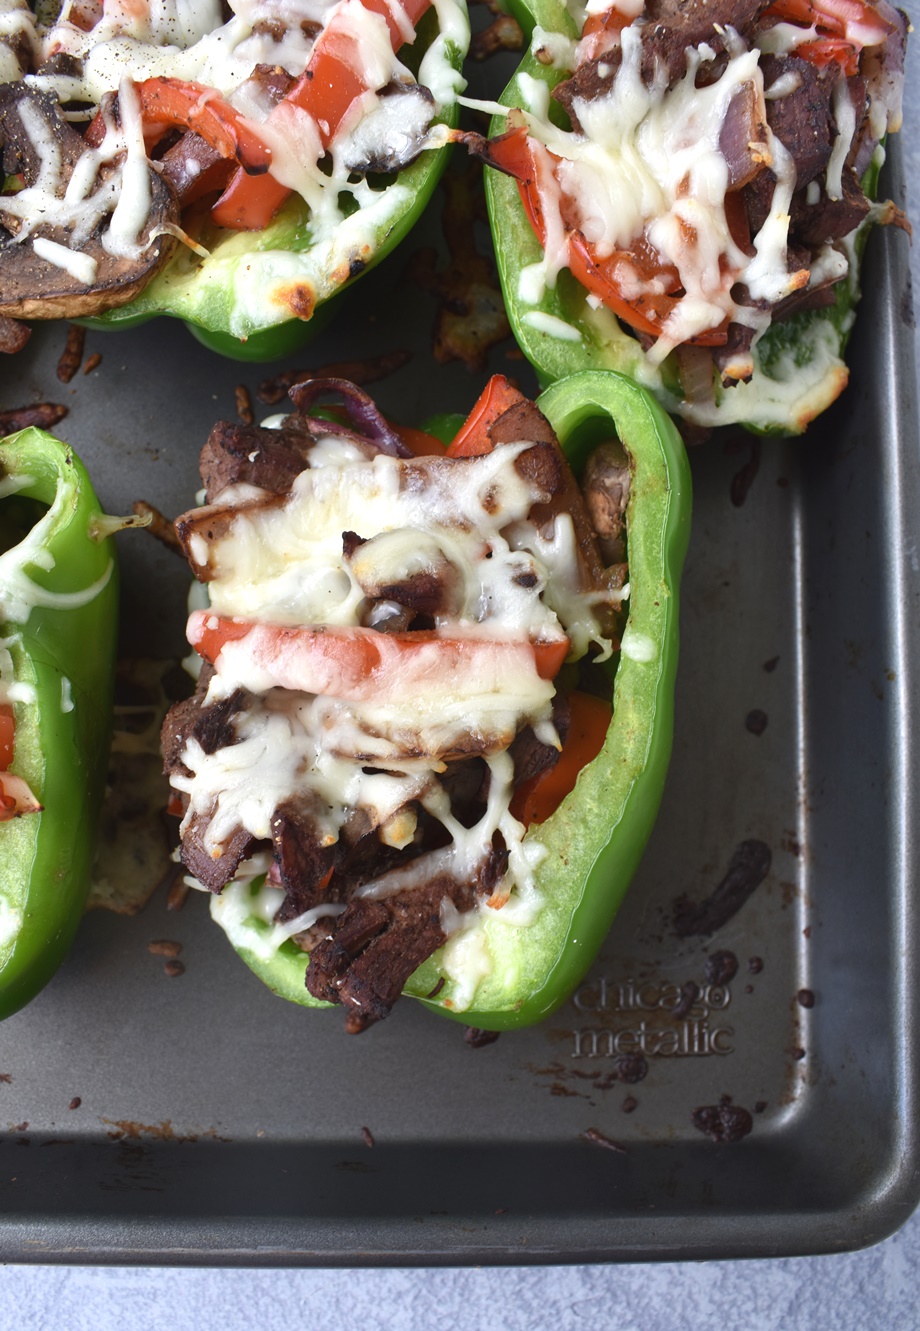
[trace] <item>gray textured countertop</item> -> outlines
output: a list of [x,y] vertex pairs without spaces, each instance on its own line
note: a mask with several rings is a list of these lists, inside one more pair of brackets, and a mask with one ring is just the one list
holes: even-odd
[[[496,1324],[511,1331],[551,1326],[558,1329],[616,1327],[621,1331],[698,1331],[725,1326],[752,1331],[824,1331],[859,1331],[870,1323],[886,1331],[915,1331],[920,1322],[915,1294],[920,1267],[920,1213],[916,1213],[898,1234],[866,1252],[813,1258],[607,1267],[539,1267],[527,1269],[366,1271],[292,1271],[15,1267],[0,1268],[0,1325],[27,1331],[51,1328],[73,1331],[145,1331],[149,1328],[237,1331],[256,1322],[267,1330],[306,1322],[315,1327],[463,1329]],[[920,142],[912,137],[920,120],[920,41],[916,36],[909,57],[903,150],[908,184],[908,210],[920,220]],[[920,289],[920,246],[914,246],[911,259],[915,288]]]
[[9,1268],[0,1271],[3,1324],[19,1331],[175,1331],[246,1331],[255,1325],[263,1331],[306,1325],[316,1330],[362,1327],[362,1331],[469,1331],[486,1326],[511,1331],[603,1331],[707,1331],[716,1327],[742,1331],[862,1331],[870,1325],[885,1331],[917,1331],[916,1273],[920,1267],[920,1212],[898,1234],[870,1251],[846,1255],[782,1260],[668,1264],[619,1267],[506,1268],[461,1270],[349,1271],[258,1271],[149,1269]]

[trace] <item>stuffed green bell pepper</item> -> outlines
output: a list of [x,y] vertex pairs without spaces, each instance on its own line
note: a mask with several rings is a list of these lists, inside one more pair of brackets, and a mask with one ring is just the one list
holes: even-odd
[[470,29],[464,0],[239,0],[225,7],[220,1],[84,5],[73,0],[32,9],[24,0],[0,0],[4,28],[17,40],[0,49],[0,131],[5,177],[0,198],[0,312],[13,318],[99,318],[102,327],[129,327],[160,314],[178,317],[208,346],[239,359],[269,360],[294,350],[324,323],[335,297],[395,247],[421,214],[445,164],[447,124],[455,122]]
[[529,51],[501,100],[510,113],[493,118],[490,141],[464,136],[487,163],[489,209],[504,294],[515,336],[544,383],[583,367],[618,369],[648,387],[670,411],[703,428],[738,422],[760,431],[799,433],[840,394],[849,378],[843,355],[854,317],[860,257],[871,221],[907,223],[895,205],[872,203],[885,133],[900,126],[906,17],[883,0],[743,0],[661,0],[571,7],[558,0],[511,0],[529,38]]
[[85,469],[70,448],[42,431],[29,428],[0,442],[0,871],[0,1017],[6,1017],[27,1003],[49,979],[66,953],[80,919],[88,889],[98,819],[107,769],[117,616],[117,582],[113,543]]
[[[309,381],[290,390],[297,410],[271,428],[218,424],[200,456],[207,503],[177,518],[175,528],[209,600],[189,617],[188,638],[204,662],[195,696],[171,709],[163,728],[163,752],[181,825],[181,856],[194,884],[211,891],[211,912],[246,963],[278,994],[309,1006],[342,1005],[353,1033],[386,1016],[401,992],[479,1028],[499,1029],[533,1023],[560,1005],[585,973],[610,926],[654,823],[671,749],[679,577],[688,535],[690,486],[685,454],[672,422],[646,391],[613,372],[587,372],[557,382],[534,405],[499,375],[492,379],[467,421],[449,424],[449,447],[432,434],[392,426],[361,390],[341,380]],[[339,398],[340,410],[319,414],[318,399]]]

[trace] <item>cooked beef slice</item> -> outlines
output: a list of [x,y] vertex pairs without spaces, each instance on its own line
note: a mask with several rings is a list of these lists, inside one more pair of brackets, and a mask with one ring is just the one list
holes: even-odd
[[271,819],[272,841],[281,884],[287,892],[277,918],[283,921],[289,921],[327,900],[339,900],[338,895],[327,890],[337,854],[338,843],[330,840],[324,829],[322,816],[325,811],[315,793],[289,799],[276,808]]
[[233,160],[229,160],[197,134],[189,131],[157,155],[161,173],[170,182],[180,205],[184,206],[189,199],[200,198],[206,193],[223,188],[236,165]]
[[214,426],[200,454],[199,468],[206,491],[206,502],[210,505],[225,487],[246,482],[278,496],[288,494],[297,476],[309,465],[308,456],[313,441],[309,433],[298,424],[298,417],[293,417],[279,430],[222,421]]
[[813,248],[818,248],[826,242],[836,240],[848,235],[866,219],[870,209],[870,204],[852,170],[847,167],[842,174],[843,196],[836,200],[830,199],[823,188],[816,204],[808,204],[804,191],[794,194],[791,209],[791,230],[797,240]]
[[[769,0],[653,0],[645,8],[646,21],[642,29],[641,78],[649,86],[662,70],[670,88],[687,72],[687,50],[707,44],[718,63],[727,50],[725,29],[730,26],[743,36],[749,33]],[[576,129],[580,128],[573,106],[574,98],[590,101],[608,94],[621,64],[621,48],[615,47],[597,58],[586,62],[576,70],[571,79],[557,85],[552,96],[565,108]],[[708,81],[703,73],[702,82]]]
[[182,762],[182,754],[186,746],[188,738],[204,706],[204,699],[215,669],[207,663],[203,663],[194,694],[170,707],[165,716],[161,730],[160,740],[164,761],[163,772],[168,776],[176,772],[186,776],[191,775]]
[[246,708],[250,696],[242,689],[238,689],[226,698],[201,709],[190,730],[190,737],[196,739],[206,754],[213,754],[222,748],[229,747],[238,742],[234,721],[236,716]]
[[[137,295],[169,258],[176,244],[173,227],[179,220],[178,203],[169,185],[150,164],[148,170],[150,201],[143,233],[155,237],[134,255],[121,254],[117,246],[106,248],[106,230],[111,214],[88,236],[79,236],[75,213],[65,222],[38,220],[31,228],[29,236],[76,249],[96,262],[91,284],[40,255],[34,250],[34,243],[19,244],[8,239],[6,232],[18,235],[24,222],[6,206],[0,180],[0,315],[37,319],[86,317],[125,303]],[[87,150],[87,142],[64,117],[56,98],[20,81],[0,85],[0,162],[6,177],[22,176],[26,189],[56,176],[59,192],[67,188]],[[42,126],[37,145],[21,114],[26,104]],[[103,189],[117,168],[111,163],[103,163],[98,174]]]
[[[521,730],[508,749],[513,761],[514,769],[513,783],[515,788],[554,766],[559,759],[559,750],[539,740],[530,726]],[[571,711],[567,696],[557,693],[553,699],[553,720],[560,740],[564,745],[570,723]]]
[[827,70],[820,70],[809,61],[792,56],[762,55],[760,62],[766,94],[780,79],[797,82],[797,87],[781,96],[767,99],[767,121],[773,132],[796,162],[797,188],[802,188],[820,175],[826,168],[832,152],[835,129],[831,103],[835,79]]
[[241,862],[251,856],[260,844],[239,824],[220,847],[219,854],[215,855],[205,846],[204,837],[210,821],[210,815],[192,814],[185,826],[180,847],[180,854],[182,861],[192,874],[211,892],[218,893],[233,879]]
[[456,615],[462,606],[465,587],[462,571],[446,554],[437,540],[420,533],[408,550],[403,532],[383,532],[365,541],[349,531],[343,534],[343,553],[354,577],[366,597],[372,601],[393,602],[417,613]]
[[713,358],[722,378],[723,385],[727,387],[730,383],[745,381],[753,375],[753,361],[752,348],[755,329],[732,321],[728,327],[726,345],[713,349]]
[[341,1003],[347,1009],[346,1030],[355,1034],[388,1015],[412,972],[447,940],[441,922],[441,905],[448,899],[459,912],[468,911],[499,882],[507,866],[507,851],[494,849],[481,862],[472,877],[461,881],[446,873],[436,874],[428,883],[378,898],[354,898],[334,923],[333,933],[312,952],[306,978],[307,989],[315,998]]

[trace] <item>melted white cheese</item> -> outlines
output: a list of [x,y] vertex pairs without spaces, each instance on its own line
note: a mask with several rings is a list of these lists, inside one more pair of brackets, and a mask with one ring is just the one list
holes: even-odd
[[[189,739],[181,758],[192,776],[172,775],[173,787],[189,797],[186,820],[205,819],[204,846],[217,857],[240,824],[257,840],[271,839],[271,819],[279,804],[300,799],[309,809],[321,841],[333,845],[350,819],[359,816],[391,845],[407,846],[416,828],[405,807],[416,801],[446,828],[449,844],[359,887],[358,894],[375,898],[421,886],[442,870],[462,881],[475,876],[499,835],[509,851],[508,871],[489,899],[462,917],[446,902],[441,921],[450,938],[444,964],[454,1008],[467,1007],[491,964],[481,921],[500,909],[503,921],[527,928],[542,906],[533,873],[547,852],[510,813],[514,765],[507,747],[524,724],[531,724],[542,743],[560,744],[551,719],[552,686],[529,667],[489,676],[481,660],[470,676],[446,690],[437,675],[366,702],[342,702],[331,689],[318,695],[269,686],[246,664],[248,648],[229,642],[220,653],[206,701],[217,701],[243,685],[256,694],[234,721],[235,741],[211,754]],[[282,503],[266,503],[245,486],[222,491],[212,517],[231,501],[240,504],[235,516],[196,538],[195,559],[208,570],[213,610],[268,624],[356,626],[365,600],[355,577],[393,579],[449,564],[458,574],[456,613],[436,616],[439,631],[451,637],[492,635],[499,644],[559,638],[564,627],[578,656],[599,636],[587,598],[577,592],[577,549],[571,518],[557,518],[551,535],[540,535],[527,516],[542,493],[514,468],[528,441],[506,445],[468,463],[404,462],[381,454],[369,461],[349,442],[329,435],[311,449],[310,464]],[[284,927],[275,922],[282,890],[250,881],[260,865],[252,860],[211,908],[236,945],[268,958],[289,937],[320,917],[316,910]],[[453,813],[447,792],[437,779],[453,750],[473,735],[491,773],[483,817],[469,829]],[[342,533],[351,529],[366,539],[349,562],[342,555]]]
[[[384,19],[353,0],[233,0],[231,18],[224,23],[219,0],[109,0],[98,23],[86,33],[66,2],[53,24],[37,22],[22,0],[0,0],[0,37],[26,31],[34,47],[36,64],[62,53],[80,61],[79,75],[28,75],[26,81],[67,101],[89,103],[89,111],[67,116],[89,119],[105,94],[119,88],[122,126],[110,124],[102,147],[85,152],[65,196],[60,159],[52,160],[53,141],[38,124],[25,126],[47,164],[40,182],[2,205],[21,222],[17,239],[25,239],[40,221],[74,230],[67,244],[76,252],[108,217],[102,243],[110,254],[133,258],[155,238],[142,236],[150,209],[150,183],[133,83],[160,76],[192,81],[216,90],[258,127],[258,132],[272,152],[272,174],[308,204],[315,263],[305,270],[303,256],[286,249],[259,253],[257,262],[236,267],[233,243],[222,246],[220,273],[214,267],[199,274],[201,287],[213,280],[234,293],[233,311],[243,310],[231,332],[245,337],[251,312],[259,310],[258,323],[275,323],[291,317],[286,292],[307,280],[321,300],[326,294],[312,278],[313,266],[337,286],[354,256],[372,254],[378,238],[408,201],[407,192],[396,183],[381,191],[351,177],[350,162],[387,159],[393,152],[443,144],[442,127],[434,124],[426,138],[427,114],[419,97],[379,99],[376,91],[394,81],[411,81],[412,75],[394,54]],[[370,91],[354,102],[325,154],[316,121],[288,102],[276,107],[249,81],[256,64],[279,66],[297,78],[309,63],[316,32],[333,18],[346,39],[341,45]],[[420,82],[431,91],[436,115],[455,101],[466,83],[451,62],[454,52],[468,43],[468,22],[460,0],[436,0],[439,30],[421,61]],[[95,278],[88,262],[73,261],[43,245],[43,256],[88,284]],[[8,48],[0,45],[0,82],[20,78],[20,69]],[[390,8],[405,42],[412,43],[416,34],[396,0]],[[109,167],[105,184],[98,180],[102,166]]]
[[[48,510],[19,543],[0,555],[0,622],[25,625],[34,607],[47,607],[59,609],[77,608],[87,604],[103,590],[112,576],[113,566],[111,560],[102,576],[84,589],[68,593],[51,591],[34,581],[25,570],[30,566],[50,573],[56,563],[46,544],[68,501],[68,490],[63,481],[59,479],[54,501]],[[21,476],[16,488],[21,489],[30,482]]]
[[[789,54],[818,36],[816,28],[780,23],[757,35],[757,45],[749,50],[731,28],[725,30],[727,59],[716,81],[696,87],[698,65],[713,54],[707,46],[687,50],[687,72],[669,88],[664,68],[649,82],[642,75],[642,4],[631,2],[619,11],[637,20],[609,39],[621,47],[621,61],[604,95],[572,101],[580,131],[563,131],[553,124],[529,76],[518,77],[516,98],[531,137],[538,193],[547,230],[543,260],[520,271],[517,295],[523,304],[538,305],[568,262],[568,224],[582,232],[596,255],[612,262],[614,279],[627,299],[666,291],[659,279],[645,276],[628,257],[638,240],[646,240],[677,273],[681,295],[649,350],[630,352],[622,339],[597,325],[598,342],[618,341],[621,367],[660,392],[666,392],[658,367],[675,347],[730,321],[753,328],[755,345],[770,323],[769,313],[735,301],[740,286],[754,302],[776,303],[805,285],[826,281],[837,261],[820,254],[811,273],[788,271],[789,210],[796,183],[795,162],[767,125],[765,100],[788,96],[799,85],[797,76],[788,72],[764,91],[761,53]],[[750,146],[777,179],[767,218],[752,239],[754,252],[750,257],[733,240],[724,205],[730,177],[720,138],[734,99],[753,89],[765,141]],[[842,173],[857,126],[846,80],[838,79],[832,104],[838,132],[825,178],[830,198],[842,195]],[[762,390],[760,384],[735,386],[719,403],[681,403],[680,412],[695,420],[755,419],[767,423],[762,411],[744,415]],[[893,81],[870,77],[870,116],[877,137],[897,121],[899,105]],[[571,326],[534,310],[522,314],[523,322],[546,336],[573,341]],[[796,386],[783,380],[765,385],[765,411],[780,415]],[[604,0],[573,10],[575,21],[608,10]],[[816,350],[825,371],[839,388],[839,378],[822,345]],[[853,34],[872,45],[880,40],[884,24]],[[577,60],[591,56],[593,38],[586,38],[576,51]],[[803,402],[814,399],[806,374],[800,383]]]

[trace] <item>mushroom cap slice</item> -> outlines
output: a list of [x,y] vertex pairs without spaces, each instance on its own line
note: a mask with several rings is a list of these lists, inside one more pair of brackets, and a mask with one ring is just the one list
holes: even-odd
[[[13,239],[22,226],[21,219],[5,208],[0,195],[0,315],[27,319],[86,318],[131,301],[148,283],[171,256],[177,240],[170,233],[157,236],[136,259],[109,254],[103,246],[103,222],[78,249],[71,246],[72,228],[43,222],[31,228],[28,239]],[[89,150],[81,136],[62,118],[56,98],[21,83],[0,86],[0,143],[3,169],[7,175],[22,175],[25,188],[37,182],[41,168],[41,157],[23,122],[19,111],[25,99],[39,112],[60,153],[60,194],[64,191],[80,158]],[[144,230],[148,235],[164,225],[179,223],[179,207],[172,189],[153,166],[148,166],[152,202]],[[34,238],[43,238],[95,259],[96,269],[91,284],[37,254],[31,242]],[[107,166],[100,171],[101,180],[116,167]]]

